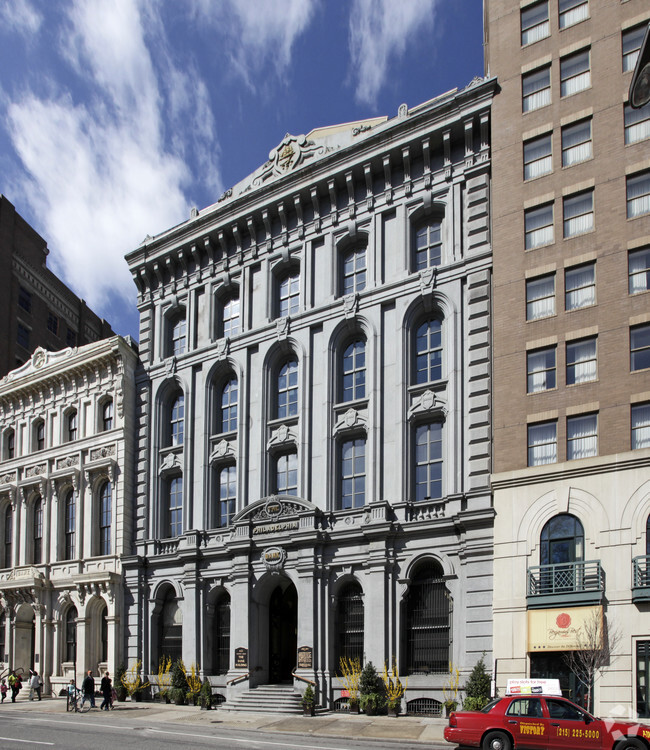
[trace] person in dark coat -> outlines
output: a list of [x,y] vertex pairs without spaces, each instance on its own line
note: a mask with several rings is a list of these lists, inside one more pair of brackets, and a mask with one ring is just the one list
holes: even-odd
[[89,699],[91,708],[95,708],[95,682],[91,670],[88,670],[87,674],[82,683],[83,700]]
[[99,710],[109,710],[112,706],[112,681],[107,670],[101,681],[100,690],[103,696],[103,700]]

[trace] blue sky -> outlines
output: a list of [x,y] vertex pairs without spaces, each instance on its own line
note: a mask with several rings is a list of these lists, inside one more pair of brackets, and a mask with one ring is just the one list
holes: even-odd
[[260,166],[286,133],[301,135],[316,127],[381,115],[395,115],[401,102],[413,106],[483,74],[482,0],[0,0],[0,190],[49,243],[48,266],[121,334],[139,335],[134,286],[123,257],[148,235],[154,235],[186,219],[192,207],[212,205],[224,191]]

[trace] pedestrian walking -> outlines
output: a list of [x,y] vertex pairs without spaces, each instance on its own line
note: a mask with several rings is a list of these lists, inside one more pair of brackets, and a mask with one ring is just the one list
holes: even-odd
[[91,708],[95,708],[95,683],[94,679],[92,675],[92,670],[88,670],[85,678],[82,683],[83,700],[89,699]]
[[103,696],[103,700],[99,710],[109,710],[112,706],[112,681],[107,670],[101,681],[100,690]]
[[8,680],[11,691],[11,697],[12,703],[16,703],[16,697],[21,689],[22,687],[22,681],[20,675],[16,674],[15,670],[11,670],[9,676]]
[[1,698],[0,703],[4,703],[5,697],[6,699],[8,689],[6,681],[3,677],[1,684],[0,685],[0,694]]
[[41,679],[37,671],[33,671],[31,675],[29,684],[30,688],[30,695],[29,697],[30,701],[33,700],[34,694],[36,694],[39,701],[41,700]]

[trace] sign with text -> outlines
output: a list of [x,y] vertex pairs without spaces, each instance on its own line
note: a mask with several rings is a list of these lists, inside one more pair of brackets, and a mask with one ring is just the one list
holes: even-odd
[[299,669],[312,669],[313,667],[312,648],[307,646],[302,646],[298,648],[298,659],[297,663]]
[[559,608],[528,611],[528,652],[578,650],[587,650],[591,648],[600,648],[602,643],[603,623],[603,613],[602,606],[598,606]]
[[243,647],[239,647],[235,649],[235,663],[234,665],[235,669],[244,669],[248,668],[248,649]]

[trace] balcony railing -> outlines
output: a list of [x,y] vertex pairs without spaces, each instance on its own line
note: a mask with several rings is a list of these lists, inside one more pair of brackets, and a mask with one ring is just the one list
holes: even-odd
[[633,577],[632,590],[632,597],[633,601],[650,601],[650,555],[634,557],[632,563],[633,567],[632,572]]
[[602,601],[605,585],[604,572],[598,560],[536,566],[528,568],[527,593],[528,606],[532,608],[563,606],[570,604],[597,604]]

